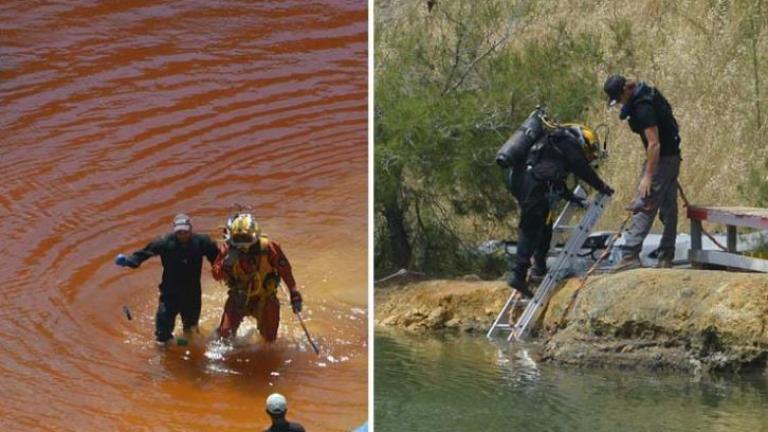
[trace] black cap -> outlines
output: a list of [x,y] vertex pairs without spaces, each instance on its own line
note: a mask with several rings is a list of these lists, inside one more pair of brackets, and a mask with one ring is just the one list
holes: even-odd
[[608,77],[605,82],[603,89],[608,96],[608,107],[612,106],[616,104],[620,98],[622,92],[626,83],[626,79],[622,76],[617,74],[615,74]]

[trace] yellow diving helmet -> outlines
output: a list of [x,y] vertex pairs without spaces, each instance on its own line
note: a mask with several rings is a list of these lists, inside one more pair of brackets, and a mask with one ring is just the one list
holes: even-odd
[[569,127],[577,135],[581,151],[586,160],[591,164],[598,160],[602,156],[600,146],[600,140],[599,136],[595,130],[587,126],[579,124],[568,124],[563,126]]
[[225,238],[230,245],[242,250],[247,250],[258,241],[261,234],[260,228],[253,215],[246,213],[242,213],[234,216],[227,221],[227,233]]

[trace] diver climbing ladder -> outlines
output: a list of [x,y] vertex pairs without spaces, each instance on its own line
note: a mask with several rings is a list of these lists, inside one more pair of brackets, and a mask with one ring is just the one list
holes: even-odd
[[[486,337],[491,338],[499,331],[509,331],[508,342],[513,338],[520,340],[528,336],[542,308],[546,306],[558,283],[570,273],[574,259],[603,213],[610,197],[599,193],[594,200],[589,204],[583,217],[579,224],[575,226],[567,225],[575,212],[578,205],[568,202],[553,226],[554,232],[571,232],[570,237],[536,290],[532,299],[524,301],[516,290],[510,296],[488,332]],[[511,324],[513,313],[519,307],[526,306],[515,325]],[[583,197],[587,195],[580,186],[573,193],[578,197]]]

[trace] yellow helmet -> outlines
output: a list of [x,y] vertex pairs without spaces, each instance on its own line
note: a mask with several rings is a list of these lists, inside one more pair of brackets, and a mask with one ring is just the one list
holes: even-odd
[[248,249],[252,245],[257,242],[261,234],[260,228],[253,215],[246,213],[236,215],[228,220],[226,238],[229,244],[240,249]]
[[575,133],[577,135],[582,153],[586,160],[591,163],[600,158],[601,154],[600,147],[599,136],[595,130],[587,126],[579,124],[567,124],[566,126],[570,127]]
[[596,161],[601,158],[600,138],[595,130],[586,126],[582,126],[580,127],[584,142],[582,146],[582,151],[587,160],[591,163]]
[[595,145],[599,145],[599,138],[596,132],[590,128],[585,126],[581,127],[582,134],[585,140],[587,145],[593,146]]

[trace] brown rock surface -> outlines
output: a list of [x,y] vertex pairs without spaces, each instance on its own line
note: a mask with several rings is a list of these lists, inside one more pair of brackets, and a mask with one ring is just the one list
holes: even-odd
[[[580,293],[562,328],[544,343],[541,356],[545,360],[579,365],[681,370],[690,372],[739,370],[745,367],[765,368],[768,357],[768,275],[761,274],[675,269],[665,270],[642,269],[611,275],[594,276]],[[376,288],[376,325],[404,327],[416,331],[452,328],[468,331],[486,331],[511,291],[503,281],[454,281],[438,280],[386,288]],[[578,284],[578,280],[570,280],[553,297],[542,319],[544,331],[539,331],[540,336],[547,336],[560,319]]]
[[[764,367],[768,356],[768,275],[715,271],[643,269],[593,278],[582,291],[566,319],[566,326],[547,341],[543,354],[544,358],[566,363],[674,369],[696,372],[702,370],[737,370],[746,366]],[[544,319],[544,328],[551,329],[560,318],[579,282],[572,279],[552,299]]]
[[462,329],[466,331],[483,331],[489,327],[511,292],[504,281],[468,281],[434,280],[423,282],[375,289],[376,304],[375,311],[375,321],[377,325],[401,327],[417,331],[442,329],[447,328]]

